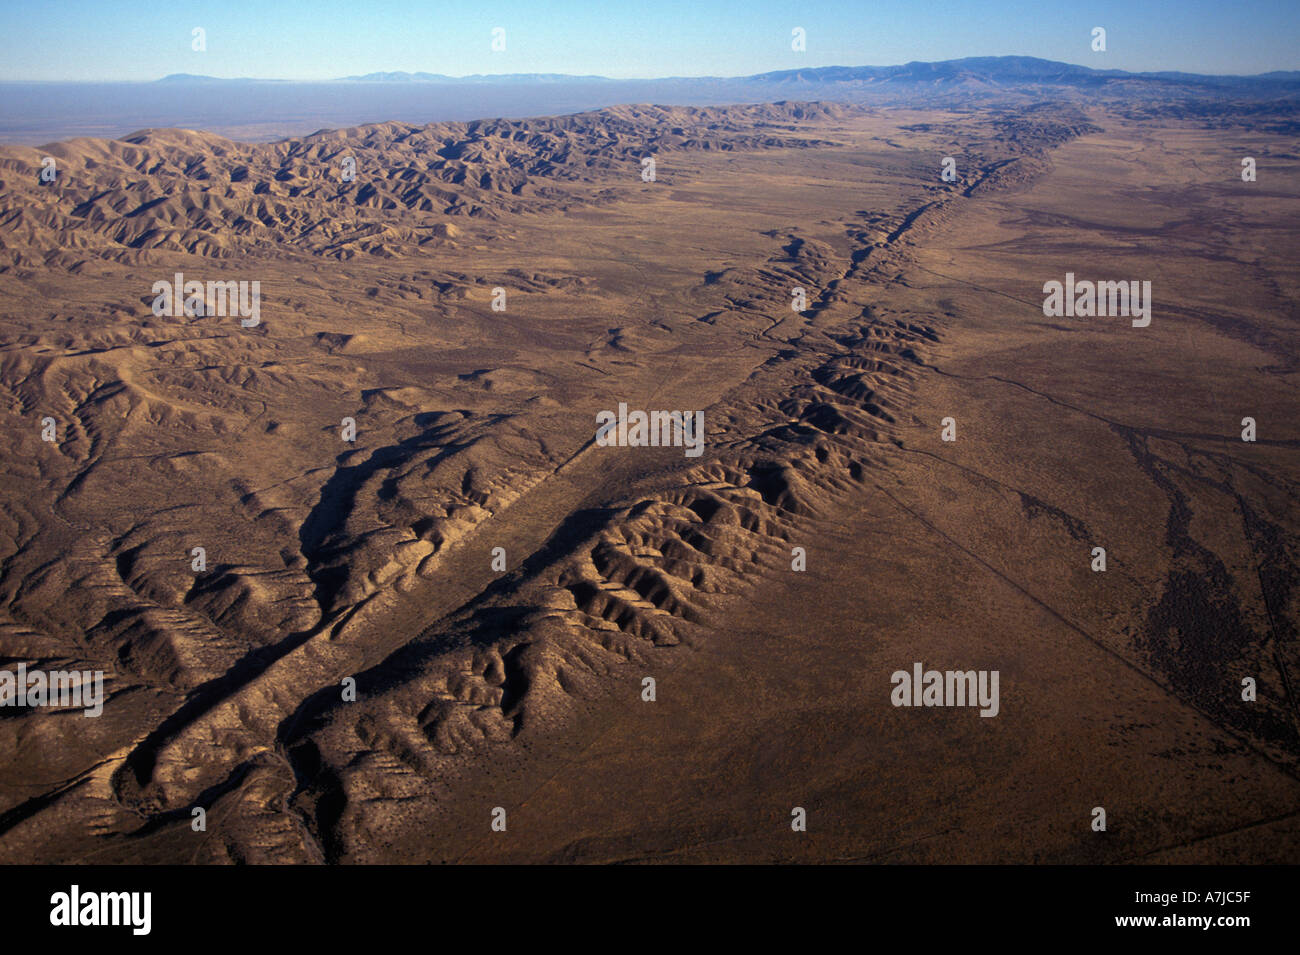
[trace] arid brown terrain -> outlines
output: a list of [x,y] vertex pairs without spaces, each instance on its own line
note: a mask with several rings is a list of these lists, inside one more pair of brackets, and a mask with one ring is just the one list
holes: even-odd
[[[0,150],[0,663],[105,672],[103,715],[75,708],[0,708],[0,862],[1295,862],[1300,848],[1300,433],[1297,429],[1300,147],[1293,130],[1063,103],[951,110],[780,103],[726,108],[617,107],[552,119],[358,127],[262,145],[175,129]],[[891,674],[913,667],[1000,672],[1000,712],[892,705]],[[1150,326],[1121,317],[1045,317],[1043,284],[1066,276],[1152,283]],[[597,446],[596,414],[617,407],[703,412],[705,448]],[[259,282],[260,316],[155,314],[155,282]]]

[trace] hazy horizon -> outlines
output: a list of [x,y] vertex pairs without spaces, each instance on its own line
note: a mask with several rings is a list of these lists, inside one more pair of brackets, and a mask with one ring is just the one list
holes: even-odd
[[983,59],[1029,59],[1061,64],[1099,72],[1121,72],[1137,76],[1182,73],[1187,75],[1226,78],[1257,78],[1282,73],[1300,73],[1300,62],[1294,68],[1262,70],[1249,73],[1202,70],[1160,70],[1126,69],[1069,60],[1055,60],[1026,53],[1000,53],[956,57],[940,60],[914,60],[886,63],[834,63],[816,66],[795,66],[782,69],[740,74],[717,74],[617,76],[568,72],[506,72],[451,74],[425,69],[370,69],[360,73],[318,78],[303,77],[229,76],[184,71],[137,79],[0,78],[0,84],[137,85],[183,80],[289,84],[317,84],[400,81],[367,78],[374,76],[401,76],[414,78],[424,76],[433,77],[440,81],[499,81],[506,82],[542,77],[569,81],[626,83],[664,81],[711,81],[742,80],[781,72],[830,70],[883,70],[918,64],[950,63]]
[[181,73],[151,81],[0,81],[0,142],[36,146],[74,137],[117,138],[151,127],[195,129],[246,142],[265,142],[332,129],[395,121],[415,124],[566,115],[631,103],[655,103],[694,107],[799,100],[819,100],[908,106],[968,104],[996,99],[1023,104],[1034,99],[1127,98],[1178,88],[1182,94],[1202,98],[1233,88],[1267,95],[1300,93],[1298,74],[1239,76],[1140,74],[1114,69],[1102,70],[1038,58],[1007,56],[863,67],[830,66],[737,77],[671,77],[631,80],[585,75],[525,74],[388,79],[274,80],[262,78],[215,78]]

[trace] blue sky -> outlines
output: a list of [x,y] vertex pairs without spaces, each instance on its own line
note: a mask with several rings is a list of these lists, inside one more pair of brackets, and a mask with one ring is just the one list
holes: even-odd
[[[1300,67],[1300,0],[1145,0],[1052,2],[1048,0],[798,2],[679,0],[606,0],[602,2],[393,2],[366,0],[296,3],[289,0],[147,3],[0,0],[0,79],[151,80],[177,71],[227,77],[322,79],[383,70],[423,71],[449,74],[548,72],[628,77],[739,75],[805,66],[878,65],[985,55],[1028,55],[1104,68],[1248,74]],[[1107,53],[1092,53],[1090,32],[1097,25],[1107,29]],[[799,25],[807,31],[807,52],[791,51],[791,29]],[[207,52],[191,50],[192,28],[206,30]],[[506,52],[491,51],[491,30],[506,29]]]

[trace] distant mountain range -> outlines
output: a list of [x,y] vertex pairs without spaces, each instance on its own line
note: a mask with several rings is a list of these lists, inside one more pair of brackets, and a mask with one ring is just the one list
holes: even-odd
[[339,82],[397,82],[408,83],[417,82],[440,83],[517,83],[521,82],[542,83],[567,82],[615,82],[606,77],[593,75],[577,75],[546,73],[508,74],[476,74],[460,77],[423,72],[410,73],[404,72],[376,72],[358,76],[351,76],[340,78]]
[[[629,80],[601,76],[543,73],[470,75],[458,77],[428,72],[378,72],[344,77],[325,82],[428,84],[633,84],[637,83],[698,84],[866,88],[884,85],[979,86],[1016,86],[1031,85],[1093,88],[1134,81],[1218,88],[1238,88],[1244,86],[1288,86],[1300,84],[1300,71],[1277,71],[1249,76],[1213,75],[1170,71],[1142,72],[1095,68],[1025,56],[970,57],[936,62],[914,62],[893,66],[837,66],[776,71],[741,77],[672,77]],[[295,82],[282,80],[225,79],[189,74],[172,74],[156,82],[169,83]]]
[[1002,56],[998,57],[975,57],[935,62],[917,62],[885,67],[831,67],[771,72],[747,78],[751,81],[825,83],[858,83],[865,84],[887,82],[933,83],[978,80],[1000,83],[1066,85],[1078,86],[1101,85],[1117,80],[1169,81],[1178,83],[1217,86],[1259,82],[1300,82],[1300,71],[1276,72],[1251,76],[1223,76],[1177,72],[1131,72],[1113,69],[1098,69],[1032,57]]

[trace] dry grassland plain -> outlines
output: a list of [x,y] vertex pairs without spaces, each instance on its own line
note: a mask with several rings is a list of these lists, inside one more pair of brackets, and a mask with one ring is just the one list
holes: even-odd
[[[1294,861],[1300,841],[1300,541],[1296,315],[1300,162],[1295,136],[1069,106],[951,111],[781,103],[729,108],[618,107],[554,119],[360,127],[262,145],[177,129],[0,151],[0,658],[34,668],[104,671],[103,715],[59,708],[0,709],[0,862],[1243,862]],[[999,672],[999,709],[894,706],[891,674],[925,668]],[[1045,316],[1043,284],[1085,278],[1151,282],[1150,319]],[[600,446],[595,420],[618,406],[703,413],[705,448]],[[155,283],[258,281],[261,314],[155,315]],[[1243,155],[1257,159],[1258,181],[1240,179]],[[43,157],[55,157],[58,179],[41,182]]]

